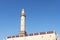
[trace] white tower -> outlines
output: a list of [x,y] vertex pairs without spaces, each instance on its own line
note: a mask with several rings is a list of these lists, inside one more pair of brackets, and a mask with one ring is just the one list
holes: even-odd
[[22,36],[25,36],[26,34],[25,28],[26,24],[26,17],[24,11],[24,9],[22,9],[22,10],[21,14],[22,12],[21,17],[21,25],[20,34],[18,35]]

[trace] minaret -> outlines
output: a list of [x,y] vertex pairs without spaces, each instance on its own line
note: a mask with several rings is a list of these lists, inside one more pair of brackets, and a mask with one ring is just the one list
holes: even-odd
[[22,9],[21,16],[21,27],[19,36],[23,36],[22,37],[26,35],[26,29],[25,31],[26,23],[26,17],[24,11],[24,9]]

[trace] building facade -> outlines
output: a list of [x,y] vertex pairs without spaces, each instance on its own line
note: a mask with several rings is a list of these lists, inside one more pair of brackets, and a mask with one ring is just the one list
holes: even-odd
[[42,32],[38,33],[27,34],[25,28],[26,30],[26,16],[24,10],[25,9],[22,9],[21,16],[21,27],[20,25],[21,28],[19,34],[20,35],[14,36],[9,36],[8,35],[7,40],[57,40],[57,35],[55,31]]

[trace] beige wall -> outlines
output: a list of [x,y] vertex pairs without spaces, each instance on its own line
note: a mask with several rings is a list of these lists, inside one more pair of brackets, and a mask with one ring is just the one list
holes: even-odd
[[23,37],[19,37],[11,38],[7,38],[7,40],[56,40],[57,37],[55,33],[51,33],[53,34],[48,34],[36,35],[29,36]]

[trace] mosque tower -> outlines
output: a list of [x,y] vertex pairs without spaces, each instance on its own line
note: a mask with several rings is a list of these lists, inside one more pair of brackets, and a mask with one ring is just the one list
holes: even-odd
[[21,16],[21,24],[20,28],[21,26],[19,36],[23,36],[22,37],[26,35],[26,29],[25,31],[26,25],[26,16],[24,10],[25,9],[22,9]]
[[20,25],[21,28],[19,34],[20,35],[14,36],[9,36],[8,35],[7,40],[57,40],[57,35],[55,31],[42,32],[29,34],[26,34],[26,28],[25,30],[26,26],[26,16],[24,10],[25,9],[22,9],[21,16],[21,27]]

